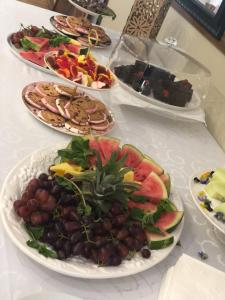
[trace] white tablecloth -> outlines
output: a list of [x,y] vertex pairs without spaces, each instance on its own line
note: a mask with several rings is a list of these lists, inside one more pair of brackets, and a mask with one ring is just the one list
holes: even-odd
[[[16,299],[20,296],[44,290],[50,292],[66,292],[71,295],[75,295],[87,300],[100,299],[115,300],[113,299],[132,300],[141,299],[156,300],[163,275],[170,266],[174,264],[183,252],[198,258],[198,251],[206,251],[209,256],[207,263],[221,270],[225,271],[225,247],[215,238],[212,227],[201,215],[192,202],[188,188],[188,179],[193,172],[224,165],[225,161],[224,153],[202,123],[186,122],[167,119],[153,114],[140,108],[121,105],[117,102],[119,90],[117,90],[117,95],[105,96],[101,95],[115,113],[117,124],[111,135],[121,138],[123,143],[132,143],[153,157],[171,174],[174,186],[183,198],[185,209],[185,225],[181,240],[182,247],[177,247],[167,259],[155,267],[145,272],[126,278],[100,281],[92,280],[82,280],[63,276],[50,271],[30,260],[14,246],[0,224],[0,300]],[[52,12],[18,2],[14,0],[0,0],[0,61],[0,101],[1,105],[0,114],[0,186],[11,168],[22,158],[36,149],[64,141],[69,141],[69,137],[48,128],[33,118],[26,110],[21,100],[21,91],[24,86],[32,81],[45,80],[59,80],[54,77],[33,69],[17,59],[9,50],[6,41],[6,36],[10,33],[17,30],[20,23],[27,25],[32,24],[50,26],[48,20]],[[104,63],[110,50],[99,50],[97,56]]]

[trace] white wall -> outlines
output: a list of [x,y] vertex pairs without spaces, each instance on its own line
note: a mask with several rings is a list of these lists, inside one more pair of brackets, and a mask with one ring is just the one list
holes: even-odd
[[183,49],[189,54],[194,57],[208,67],[212,73],[212,83],[219,89],[221,93],[225,96],[225,55],[220,51],[211,43],[194,27],[180,15],[177,11],[172,8],[170,8],[165,20],[158,35],[157,39],[163,41],[167,37],[171,36],[176,38],[178,41],[178,46]]
[[110,0],[109,3],[109,7],[113,9],[117,15],[117,17],[114,21],[110,18],[106,17],[103,19],[102,25],[108,27],[117,31],[122,31],[124,26],[125,26],[127,18],[128,17],[132,7],[134,0]]

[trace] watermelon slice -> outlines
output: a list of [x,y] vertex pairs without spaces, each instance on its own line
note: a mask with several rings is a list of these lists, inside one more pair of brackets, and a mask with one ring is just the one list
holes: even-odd
[[126,162],[125,160],[125,165],[126,167],[135,168],[140,164],[143,158],[143,154],[136,148],[132,145],[128,144],[124,144],[126,145],[123,145],[121,152],[120,150],[119,158],[123,157],[123,156],[127,155]]
[[[113,151],[119,151],[119,145],[120,141],[118,139],[110,137],[93,137],[89,139],[89,145],[90,149],[93,149],[99,152],[103,166],[110,158]],[[91,158],[91,164],[94,164],[96,161],[96,156],[92,157]]]
[[172,212],[165,212],[161,214],[160,218],[156,221],[155,226],[159,228],[163,231],[172,232],[180,223],[182,219],[184,214],[183,211],[174,211]]
[[110,159],[112,153],[116,151],[119,151],[119,146],[120,142],[119,139],[114,138],[104,136],[106,137],[98,137],[98,142],[100,149],[101,152],[103,156],[106,161]]
[[[100,147],[96,138],[94,137],[90,137],[89,140],[89,148],[98,152],[99,152],[101,159],[102,163],[104,162],[105,164],[105,161],[103,155],[101,155],[100,148]],[[91,165],[95,165],[97,159],[96,156],[92,156],[91,158],[90,156],[90,161]]]
[[165,185],[158,175],[156,173],[152,172],[142,183],[142,185],[138,192],[137,190],[134,194],[141,195],[148,197],[150,202],[157,204],[163,199],[164,199],[168,198],[168,194]]
[[131,200],[129,200],[128,205],[129,208],[137,208],[141,209],[145,212],[149,212],[153,213],[157,211],[157,206],[154,204],[150,202],[142,203],[138,203]]
[[174,241],[174,236],[170,234],[166,233],[164,233],[164,235],[157,234],[155,233],[151,233],[146,231],[147,240],[149,241],[149,245],[150,249],[155,250],[163,249],[171,245]]
[[166,187],[168,195],[170,194],[171,185],[171,181],[170,177],[168,173],[163,173],[165,174],[160,175],[161,180],[163,181]]
[[65,44],[65,46],[69,52],[71,52],[75,54],[79,54],[80,52],[80,45],[69,44]]
[[48,38],[38,37],[34,37],[26,36],[22,39],[25,41],[27,40],[28,41],[32,44],[32,49],[36,51],[40,51],[43,48],[48,45],[49,40]]
[[45,54],[45,52],[41,52],[25,51],[20,51],[19,53],[21,57],[38,65],[43,67],[47,66],[45,64],[44,58]]
[[135,168],[134,173],[134,179],[137,181],[144,181],[148,176],[151,172],[155,172],[157,175],[161,175],[163,173],[163,169],[159,166],[152,160],[144,158],[139,165]]

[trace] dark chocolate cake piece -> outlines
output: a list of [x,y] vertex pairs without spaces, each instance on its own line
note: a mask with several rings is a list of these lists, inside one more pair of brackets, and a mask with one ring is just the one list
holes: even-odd
[[137,59],[134,65],[119,66],[114,69],[116,76],[120,78],[124,83],[131,85],[134,90],[146,96],[154,96],[154,98],[165,103],[176,106],[184,107],[187,103],[191,101],[193,93],[192,85],[186,80],[179,81],[175,81],[176,76],[168,71],[145,63]]

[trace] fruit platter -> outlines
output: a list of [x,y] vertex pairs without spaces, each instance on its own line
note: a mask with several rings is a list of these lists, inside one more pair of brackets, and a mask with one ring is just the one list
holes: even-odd
[[191,177],[189,185],[193,200],[196,205],[204,216],[218,231],[224,235],[223,238],[225,240],[225,168],[218,168],[211,171],[207,171],[199,173],[195,176]]
[[3,185],[1,196],[1,213],[4,226],[11,239],[24,253],[37,262],[48,268],[66,275],[83,278],[110,278],[121,277],[137,273],[152,267],[167,257],[178,241],[183,227],[183,207],[180,198],[170,190],[170,177],[159,165],[132,145],[126,144],[121,146],[119,140],[111,137],[90,136],[74,137],[68,145],[55,146],[32,154],[23,160],[10,172]]
[[81,46],[79,42],[71,38],[67,37],[55,32],[49,30],[44,27],[40,28],[32,25],[25,27],[22,24],[20,30],[16,32],[9,35],[7,39],[10,48],[16,56],[31,66],[43,71],[50,73],[53,73],[48,69],[44,59],[45,54],[51,51],[55,51],[60,49],[68,51],[75,54],[86,53],[87,49]]
[[104,48],[111,45],[111,40],[109,36],[108,36],[103,28],[99,26],[94,25],[93,26],[89,20],[83,17],[68,16],[62,15],[51,16],[50,21],[54,28],[59,32],[75,39],[84,46],[100,48]]
[[80,135],[95,134],[99,135],[109,133],[112,129],[114,125],[114,118],[112,114],[108,109],[104,103],[97,99],[90,96],[85,93],[80,91],[75,87],[72,88],[65,85],[52,82],[34,82],[25,87],[22,92],[22,98],[24,103],[33,116],[46,125],[58,131],[71,135]]
[[90,52],[85,55],[76,55],[67,51],[59,50],[60,51],[51,52],[45,55],[45,62],[49,69],[51,70],[58,76],[75,85],[85,88],[93,90],[103,91],[108,90],[115,84],[115,78],[111,71],[102,65],[98,64]]

